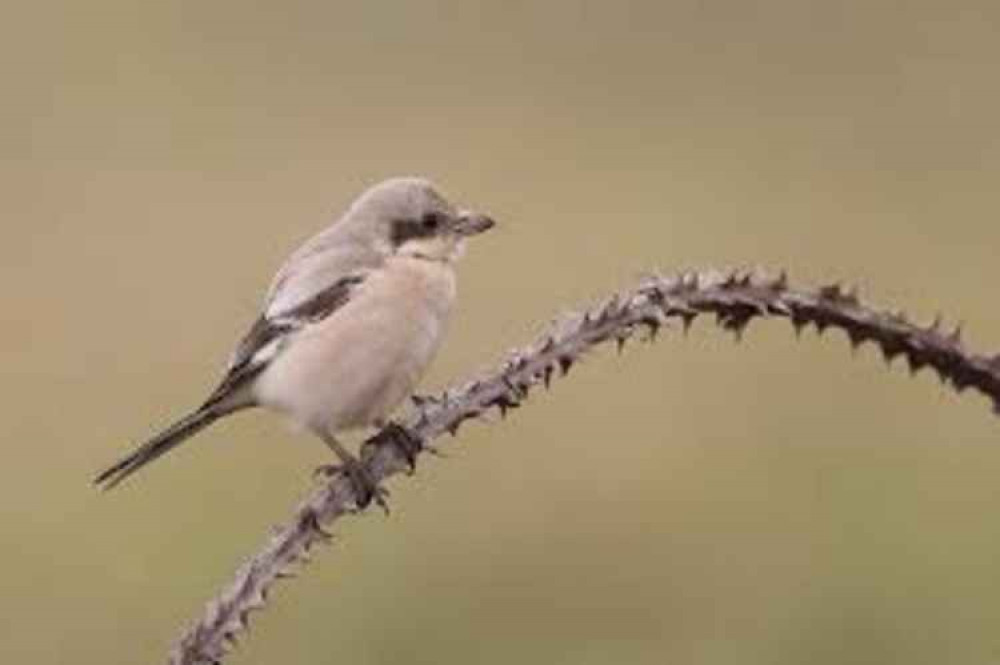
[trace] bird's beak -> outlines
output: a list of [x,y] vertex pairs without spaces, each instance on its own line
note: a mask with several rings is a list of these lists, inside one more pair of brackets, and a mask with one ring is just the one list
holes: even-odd
[[455,221],[454,230],[458,235],[465,236],[470,236],[482,233],[490,229],[495,226],[495,221],[487,215],[465,211],[459,214]]

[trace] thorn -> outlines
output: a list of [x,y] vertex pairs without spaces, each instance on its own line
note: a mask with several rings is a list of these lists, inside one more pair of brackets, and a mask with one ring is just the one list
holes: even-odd
[[940,368],[938,371],[941,376],[943,382],[950,382],[956,392],[960,394],[966,390],[970,386],[972,382],[965,373],[957,373],[950,376],[946,375]]
[[513,394],[502,394],[497,397],[493,403],[499,410],[502,418],[505,418],[508,411],[516,408],[520,406],[515,388],[506,378],[505,382]]
[[800,339],[803,330],[808,324],[808,319],[794,310],[791,315],[791,322],[795,331],[796,337]]
[[314,532],[320,542],[325,543],[331,543],[334,539],[334,534],[327,530],[321,525],[317,522],[314,528]]
[[602,321],[605,321],[613,317],[618,314],[621,308],[618,294],[613,294],[602,308],[600,315]]
[[907,363],[909,370],[911,376],[915,376],[919,371],[925,367],[928,363],[922,352],[917,351],[907,354],[906,357]]
[[723,329],[734,333],[737,342],[741,341],[743,332],[755,315],[753,311],[746,309],[736,309],[731,311],[717,313],[717,322]]
[[663,323],[657,316],[653,315],[644,316],[640,321],[640,323],[646,326],[648,334],[647,341],[655,341],[658,335],[659,330]]
[[887,366],[891,366],[892,361],[904,351],[897,341],[883,341],[879,343],[882,354]]
[[547,364],[543,370],[543,382],[546,389],[550,389],[551,380],[554,369],[553,364]]
[[507,376],[503,376],[502,380],[509,393],[512,394],[515,401],[527,396],[527,388],[521,384],[516,384]]
[[962,347],[963,323],[959,322],[956,326],[952,333],[948,337],[948,341],[953,345],[957,347]]
[[[305,531],[316,533],[322,539],[322,534],[326,533],[323,529],[315,510],[309,508],[301,516],[299,520],[299,528]],[[303,557],[307,560],[309,558]]]
[[558,358],[558,362],[563,376],[565,376],[576,360],[569,355],[563,355]]
[[251,609],[262,607],[266,603],[267,599],[266,597],[267,587],[259,584],[255,584],[255,587],[252,589],[247,597],[247,606]]
[[907,324],[907,318],[904,310],[895,310],[889,313],[888,317],[890,322],[897,324]]
[[865,333],[859,328],[851,326],[847,328],[847,334],[853,351],[857,351],[866,339]]
[[819,295],[820,299],[830,302],[840,302],[843,296],[842,293],[841,285],[839,282],[824,286],[819,289]]

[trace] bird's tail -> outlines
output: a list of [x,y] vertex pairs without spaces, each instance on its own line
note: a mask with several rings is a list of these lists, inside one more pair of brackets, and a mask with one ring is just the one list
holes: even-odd
[[233,409],[224,409],[216,405],[206,405],[181,419],[156,436],[144,443],[127,456],[102,472],[96,477],[94,482],[106,490],[114,487],[127,477],[148,463],[153,461],[225,415],[229,414]]

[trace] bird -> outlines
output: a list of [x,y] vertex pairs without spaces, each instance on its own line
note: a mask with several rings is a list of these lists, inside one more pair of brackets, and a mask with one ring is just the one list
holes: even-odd
[[359,461],[338,438],[342,433],[370,426],[387,427],[387,418],[410,394],[440,348],[456,296],[455,265],[464,252],[466,240],[495,226],[491,216],[454,206],[426,177],[393,177],[369,187],[354,200],[340,218],[293,251],[273,279],[257,318],[236,346],[217,386],[197,407],[97,475],[94,482],[105,490],[116,486],[129,476],[221,419],[256,406],[288,418],[299,429],[312,433],[332,450],[365,504],[371,497],[381,500],[380,492]]

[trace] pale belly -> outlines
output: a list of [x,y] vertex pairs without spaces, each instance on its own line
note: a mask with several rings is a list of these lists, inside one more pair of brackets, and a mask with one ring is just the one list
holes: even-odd
[[437,351],[445,331],[454,295],[454,277],[451,267],[412,259],[397,259],[376,276],[370,277],[357,292],[357,296],[330,317],[300,332],[258,378],[253,392],[259,404],[287,414],[297,423],[311,430],[331,433],[369,425],[388,416],[412,391]]

